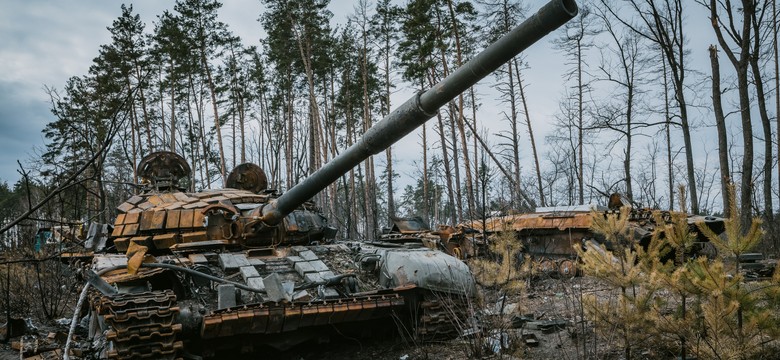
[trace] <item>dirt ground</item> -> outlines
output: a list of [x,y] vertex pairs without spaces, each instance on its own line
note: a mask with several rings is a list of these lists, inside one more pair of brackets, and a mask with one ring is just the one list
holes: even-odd
[[[537,279],[527,284],[524,291],[502,297],[492,289],[482,289],[481,304],[477,318],[484,332],[451,340],[416,344],[399,336],[382,339],[364,340],[351,339],[339,340],[324,344],[301,346],[282,353],[272,354],[273,358],[295,360],[321,359],[412,360],[431,360],[468,359],[478,357],[489,359],[511,359],[516,358],[539,359],[558,359],[611,358],[614,354],[606,350],[610,344],[601,344],[597,350],[588,345],[584,350],[579,338],[593,336],[591,328],[580,321],[579,306],[579,295],[583,293],[603,290],[597,282],[587,277],[578,277],[573,279]],[[0,344],[0,360],[27,358],[19,356],[18,343],[23,339],[28,353],[37,353],[41,350],[61,348],[59,341],[67,331],[66,325],[55,324],[37,325],[38,330],[21,338],[15,338],[9,343]],[[255,353],[245,358],[257,358]],[[519,321],[520,314],[526,322]],[[503,302],[503,316],[500,315]],[[87,353],[83,358],[91,358]],[[46,359],[42,356],[34,359]]]

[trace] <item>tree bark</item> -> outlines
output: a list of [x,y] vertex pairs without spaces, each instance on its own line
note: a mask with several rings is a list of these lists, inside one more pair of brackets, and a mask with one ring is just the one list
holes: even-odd
[[[778,24],[776,4],[776,0],[772,0],[772,28],[773,38],[772,36],[775,83],[775,103],[776,111],[775,113],[777,125],[776,127],[777,131],[777,142],[778,146],[777,150],[778,158],[778,184],[780,187],[780,58],[778,55]],[[777,237],[773,237],[775,250],[777,250],[778,245],[777,241]]]
[[[377,220],[376,184],[376,180],[374,172],[374,167],[373,156],[369,156],[364,162],[365,172],[365,191],[366,229],[365,236],[372,238],[377,234],[378,223]],[[362,108],[363,122],[363,134],[372,126],[371,111],[371,104],[369,96],[368,59],[368,46],[367,31],[365,25],[367,21],[365,17],[362,18],[363,23],[361,37],[362,43],[360,67],[361,65],[361,75],[363,104]]]
[[[772,222],[773,218],[772,185],[772,165],[773,161],[772,150],[773,146],[771,142],[772,136],[771,122],[767,111],[765,91],[759,63],[759,55],[750,56],[750,62],[756,93],[756,98],[763,131],[764,143],[763,184],[764,216],[768,224]],[[754,10],[751,15],[754,37],[752,54],[760,54],[760,24]]]
[[[474,219],[474,209],[475,203],[474,196],[473,181],[471,173],[471,164],[468,149],[465,130],[463,108],[464,110],[464,97],[461,93],[458,98],[458,110],[457,123],[462,147],[464,166],[466,177],[466,192],[469,215],[469,219]],[[462,64],[462,52],[459,27],[456,20],[454,11],[451,0],[448,0],[448,4],[451,20],[453,24],[453,31],[455,39],[457,60],[457,65],[459,68]]]
[[[539,193],[541,206],[546,206],[546,203],[542,183],[540,162],[536,145],[534,133],[531,122],[528,106],[525,95],[523,81],[522,83],[521,73],[516,59],[511,60],[516,69],[517,79],[519,90],[520,99],[526,116],[526,122],[531,145],[532,153],[534,160],[537,181],[537,185]],[[582,128],[580,126],[580,137]],[[582,161],[581,156],[579,161]]]
[[207,83],[211,98],[213,114],[214,114],[214,124],[216,131],[220,161],[220,172],[222,180],[222,187],[226,187],[225,152],[224,154],[223,140],[221,130],[221,126],[216,95],[216,89],[213,80],[210,67],[206,58],[204,44],[201,45],[201,59],[207,78]]
[[724,214],[726,218],[730,217],[731,208],[729,192],[730,173],[728,153],[727,132],[721,99],[720,75],[717,48],[712,44],[709,49],[712,71],[712,99],[718,139],[718,151],[720,167],[721,181],[721,191],[723,200]]
[[[750,115],[750,103],[748,83],[748,70],[750,55],[751,14],[755,10],[751,0],[742,0],[743,26],[738,45],[740,49],[739,58],[732,52],[725,40],[718,22],[718,13],[716,0],[710,0],[710,8],[712,25],[722,49],[728,57],[736,71],[742,127],[743,149],[742,174],[740,185],[740,205],[742,217],[741,221],[744,229],[748,229],[752,218],[752,208],[751,204],[753,185],[752,173],[753,169],[753,142],[752,125]],[[732,8],[726,8],[729,23],[733,23]]]
[[173,64],[173,58],[171,58],[170,61],[171,90],[171,106],[170,129],[171,140],[170,145],[170,151],[176,153],[175,139],[176,119],[175,115],[176,101],[176,93],[175,74],[175,70]]

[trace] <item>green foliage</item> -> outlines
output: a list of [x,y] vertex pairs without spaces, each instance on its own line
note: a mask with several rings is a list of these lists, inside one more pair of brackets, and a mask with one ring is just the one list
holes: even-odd
[[603,336],[617,330],[623,342],[624,354],[627,359],[631,358],[633,349],[644,343],[653,336],[658,320],[655,315],[658,306],[657,295],[662,288],[663,272],[657,271],[665,266],[659,262],[665,244],[657,231],[646,250],[633,240],[634,232],[629,221],[631,212],[630,207],[624,207],[617,213],[603,213],[592,212],[591,229],[596,233],[602,235],[608,244],[612,244],[616,249],[613,253],[605,245],[590,241],[585,243],[585,250],[576,249],[582,261],[582,269],[584,273],[597,278],[621,291],[605,298],[590,294],[583,297],[583,306],[586,314],[594,323]]
[[735,198],[735,188],[734,184],[729,184],[728,188],[729,190],[727,195],[730,199],[730,207],[729,217],[724,220],[724,240],[703,223],[698,223],[697,227],[718,250],[722,256],[735,256],[739,265],[739,256],[753,249],[761,240],[763,236],[763,232],[761,226],[762,221],[758,218],[754,218],[746,231],[741,223],[742,210],[736,207],[737,202]]
[[[441,185],[438,185],[430,178],[426,188],[422,179],[418,179],[415,186],[409,185],[406,186],[402,194],[401,201],[399,204],[399,209],[401,213],[408,217],[413,216],[422,216],[422,209],[426,208],[425,202],[428,201],[427,208],[429,209],[433,208],[433,201],[436,199],[442,199],[443,195],[443,189]],[[430,219],[425,219],[426,221],[430,221]]]
[[490,257],[476,259],[471,263],[471,267],[478,282],[486,286],[500,288],[503,293],[516,293],[524,290],[524,280],[530,273],[531,262],[529,258],[520,265],[517,257],[521,255],[522,246],[521,242],[517,239],[514,231],[502,231],[490,239],[489,250]]
[[593,211],[591,213],[592,222],[591,226],[591,230],[595,233],[603,235],[607,243],[630,248],[633,235],[629,226],[629,218],[631,210],[629,207],[622,207],[618,213],[611,213],[603,214]]
[[[611,293],[586,295],[583,299],[584,312],[592,320],[603,337],[613,336],[616,331],[622,339],[626,358],[630,358],[635,347],[658,343],[674,351],[680,349],[699,358],[742,359],[756,358],[766,353],[768,342],[780,335],[778,321],[780,314],[780,271],[768,282],[746,282],[740,273],[720,260],[712,261],[704,257],[691,260],[683,257],[697,239],[690,226],[685,213],[671,213],[665,218],[659,213],[654,216],[657,227],[648,246],[644,249],[633,241],[627,207],[618,214],[593,214],[593,229],[611,243],[618,245],[616,251],[610,251],[602,244],[587,242],[585,251],[579,251],[583,272],[599,279],[617,290]],[[718,237],[707,227],[699,223],[698,229],[728,255],[736,256],[749,250],[760,238],[761,234],[755,223],[747,233],[741,232],[738,209],[734,208],[726,226],[726,236],[735,236],[724,240]],[[676,268],[672,262],[663,263],[659,261],[670,248],[675,251]],[[678,341],[676,349],[668,345],[670,339]],[[683,194],[680,203],[686,204]]]

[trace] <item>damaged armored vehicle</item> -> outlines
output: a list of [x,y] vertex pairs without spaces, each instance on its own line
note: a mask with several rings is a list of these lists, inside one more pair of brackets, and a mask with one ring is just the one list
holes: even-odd
[[104,343],[99,357],[118,359],[166,359],[220,356],[226,351],[253,352],[265,346],[283,350],[308,340],[321,341],[345,333],[366,335],[400,329],[419,340],[456,335],[469,319],[457,304],[471,300],[476,292],[471,272],[462,261],[444,252],[423,247],[393,246],[335,240],[336,232],[310,199],[369,156],[379,153],[433,117],[440,108],[539,39],[572,18],[578,11],[573,0],[552,0],[538,12],[428,91],[417,94],[367,131],[354,145],[298,184],[282,194],[268,189],[265,176],[258,166],[243,163],[228,176],[226,189],[187,192],[180,188],[179,181],[189,176],[188,163],[176,153],[160,152],[148,155],[137,166],[145,189],[122,204],[103,250],[96,252],[86,273],[91,287],[89,327],[94,344]]
[[[265,176],[260,168],[250,164],[242,164],[228,176],[228,188],[189,193],[177,188],[178,179],[188,176],[188,165],[178,154],[158,151],[145,157],[139,165],[146,190],[121,204],[107,247],[112,251],[94,255],[92,269],[102,278],[93,280],[102,294],[93,298],[92,335],[104,335],[110,343],[104,354],[110,358],[172,358],[182,350],[209,356],[223,349],[253,351],[260,345],[283,349],[305,340],[328,338],[322,328],[337,328],[342,334],[374,328],[395,329],[394,320],[401,321],[419,337],[457,335],[456,324],[446,318],[452,310],[438,306],[441,299],[467,299],[474,295],[475,287],[468,268],[458,259],[427,248],[412,249],[401,247],[385,248],[350,242],[334,242],[335,231],[312,202],[306,201],[271,226],[263,221],[262,209],[280,198],[278,194],[267,190]],[[366,321],[377,321],[384,326],[366,328]]]
[[[518,240],[523,244],[523,253],[528,255],[538,262],[538,269],[544,273],[565,277],[571,277],[577,275],[576,248],[583,248],[586,241],[604,243],[603,239],[592,231],[593,214],[607,214],[619,212],[624,207],[630,208],[629,223],[635,241],[645,247],[649,244],[657,227],[672,221],[672,212],[636,206],[619,194],[611,194],[607,206],[591,205],[547,207],[538,208],[532,213],[510,215],[491,218],[484,223],[484,235],[488,237],[498,232],[507,231],[515,231]],[[697,228],[697,223],[709,227],[716,235],[724,232],[724,219],[719,217],[683,214],[692,233],[697,233],[697,241],[689,252],[688,256],[701,255],[713,257],[717,250]],[[474,222],[474,228],[483,229],[482,222]],[[609,250],[612,244],[605,244]]]
[[431,230],[420,216],[406,218],[396,217],[392,217],[392,227],[384,229],[378,240],[382,243],[411,245],[416,244],[432,249],[437,249],[445,252],[460,259],[464,259],[476,255],[476,246],[475,242],[478,231],[463,225],[454,226],[444,225],[439,225],[436,230]]

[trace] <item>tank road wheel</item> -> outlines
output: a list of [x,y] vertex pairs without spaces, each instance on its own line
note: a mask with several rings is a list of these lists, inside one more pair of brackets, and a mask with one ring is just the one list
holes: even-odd
[[551,275],[557,273],[558,269],[557,264],[556,262],[550,259],[543,259],[539,262],[538,267],[538,269],[542,274],[550,276]]
[[575,277],[577,273],[577,269],[576,262],[570,259],[565,259],[560,261],[558,265],[558,271],[561,277],[561,278],[570,279]]
[[179,350],[183,348],[183,343],[176,340],[176,336],[182,329],[182,325],[175,322],[179,309],[176,305],[176,295],[170,290],[139,293],[120,294],[100,297],[98,305],[98,314],[102,316],[109,329],[105,338],[110,342],[110,346],[106,354],[109,359],[162,359],[171,360],[176,359]]

